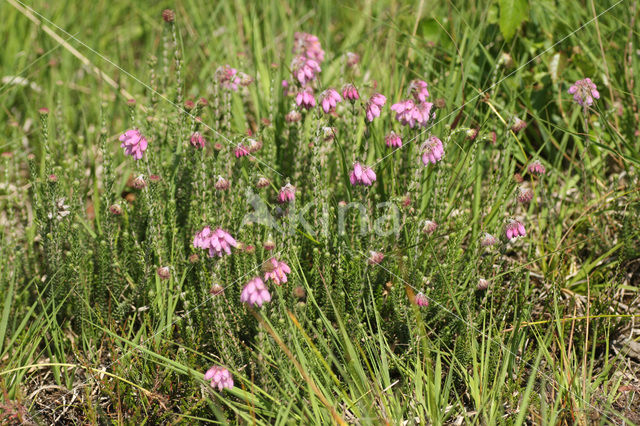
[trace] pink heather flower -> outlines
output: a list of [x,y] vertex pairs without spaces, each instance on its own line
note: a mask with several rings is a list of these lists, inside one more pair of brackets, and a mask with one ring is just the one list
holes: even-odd
[[413,80],[409,86],[409,91],[414,98],[415,98],[417,102],[422,103],[426,102],[426,100],[429,96],[429,93],[427,89],[427,83],[421,80]]
[[379,117],[381,112],[382,107],[386,104],[386,98],[383,94],[375,93],[369,100],[366,105],[366,116],[368,121],[371,122],[377,117]]
[[307,87],[297,93],[296,98],[296,104],[300,107],[302,107],[308,110],[314,107],[316,103],[314,97],[312,88]]
[[389,147],[393,147],[398,148],[402,146],[402,139],[395,132],[391,131],[385,138],[386,145]]
[[229,389],[233,388],[234,384],[231,373],[225,368],[220,366],[213,366],[205,373],[204,378],[207,381],[211,381],[210,385],[213,388],[218,388],[219,392],[226,388]]
[[119,139],[122,142],[120,147],[125,149],[125,155],[130,155],[136,160],[140,160],[143,156],[144,151],[147,149],[148,143],[146,138],[136,129],[130,129],[120,136]]
[[285,262],[279,261],[275,258],[271,258],[265,265],[263,269],[264,269],[265,273],[264,280],[267,281],[271,279],[275,284],[280,285],[287,282],[287,274],[291,273],[291,269]]
[[234,153],[237,159],[238,158],[249,155],[249,150],[241,144],[240,145],[239,143],[234,152]]
[[422,229],[422,232],[426,234],[431,234],[437,229],[438,225],[436,222],[429,220],[425,220],[424,225]]
[[442,159],[444,152],[443,144],[440,139],[434,136],[430,136],[427,141],[423,143],[421,147],[422,157],[422,163],[426,166],[430,163],[434,164]]
[[506,237],[510,240],[519,236],[526,236],[526,231],[524,226],[521,222],[514,220],[510,220],[505,229],[505,233]]
[[278,196],[278,201],[281,203],[285,203],[294,200],[296,188],[289,183],[288,183],[283,187],[282,187],[280,192]]
[[291,68],[294,76],[299,82],[301,86],[305,86],[309,82],[316,78],[316,74],[320,72],[321,70],[318,62],[314,60],[307,57],[301,55],[294,58],[291,64]]
[[[411,100],[405,100],[394,104],[389,108],[396,113],[396,119],[404,125],[408,125],[409,118],[413,117],[412,111],[415,106],[414,102]],[[413,125],[410,126],[413,127]]]
[[416,104],[413,100],[409,99],[392,105],[390,109],[396,113],[396,118],[402,125],[408,125],[412,128],[417,124],[424,127],[428,124],[429,120],[435,116],[435,113],[432,113],[433,103],[429,102],[424,102]]
[[321,47],[321,44],[317,36],[308,33],[300,32],[296,32],[294,35],[294,46],[292,51],[294,54],[303,55],[320,63],[324,60],[324,52]]
[[377,265],[381,263],[385,257],[383,253],[374,251],[370,251],[370,256],[367,262],[371,265]]
[[471,128],[466,131],[466,135],[469,140],[474,141],[478,134],[478,129],[472,128]]
[[596,86],[591,80],[590,78],[585,78],[585,79],[576,81],[570,88],[567,93],[574,95],[573,98],[577,103],[585,108],[593,104],[593,99],[599,99],[600,96]]
[[546,171],[545,167],[540,163],[541,162],[537,160],[530,164],[528,169],[530,173],[539,175],[543,175],[547,172]]
[[530,202],[533,198],[533,192],[529,189],[521,187],[520,187],[518,192],[517,199],[520,203],[526,204]]
[[350,181],[352,185],[357,186],[355,185],[371,186],[376,180],[376,175],[374,171],[369,167],[363,166],[358,162],[354,163],[354,168],[350,175]]
[[237,91],[238,87],[240,83],[240,79],[237,75],[237,69],[233,68],[228,65],[224,65],[226,66],[220,67],[216,71],[216,76],[220,85],[224,88],[230,90]]
[[241,293],[241,302],[246,303],[251,306],[258,305],[256,306],[260,307],[264,304],[263,303],[271,301],[271,296],[264,282],[260,277],[255,277],[246,284]]
[[321,105],[324,112],[328,113],[336,108],[337,103],[343,101],[339,94],[335,89],[330,88],[321,94]]
[[196,148],[204,148],[206,142],[203,136],[198,132],[194,132],[191,136],[190,141],[191,146],[195,147]]
[[416,305],[420,306],[421,307],[426,307],[429,305],[429,301],[427,297],[421,292],[419,292],[415,297],[414,301]]
[[209,226],[205,226],[202,230],[195,235],[193,243],[194,247],[209,250],[209,257],[213,257],[215,256],[222,257],[225,252],[227,255],[231,254],[230,248],[231,246],[236,247],[238,242],[228,233],[219,227],[213,232]]
[[353,102],[359,99],[359,94],[356,87],[352,84],[348,83],[343,86],[342,91],[343,98],[348,101]]
[[497,239],[492,235],[488,233],[484,233],[480,240],[481,246],[485,247],[494,245],[497,243]]

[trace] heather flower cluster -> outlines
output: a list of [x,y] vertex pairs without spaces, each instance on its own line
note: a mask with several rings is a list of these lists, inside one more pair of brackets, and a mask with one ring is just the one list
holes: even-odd
[[205,147],[206,142],[203,136],[199,132],[195,132],[191,135],[190,142],[191,146],[195,148],[201,149]]
[[280,285],[287,282],[287,274],[291,274],[291,269],[285,262],[279,261],[275,258],[271,258],[270,260],[266,262],[263,268],[265,273],[264,278],[265,281],[272,280],[275,284]]
[[[473,327],[490,323],[492,335],[500,336],[519,324],[518,312],[507,292],[538,296],[541,279],[550,263],[568,270],[590,256],[571,248],[548,260],[538,256],[551,240],[554,250],[572,247],[545,234],[548,223],[556,233],[574,239],[596,228],[598,248],[635,224],[633,206],[617,196],[638,180],[625,144],[616,144],[620,152],[599,149],[612,140],[632,140],[631,114],[615,115],[616,101],[608,104],[616,126],[606,124],[607,115],[590,109],[601,96],[589,77],[562,86],[563,101],[576,110],[567,115],[562,102],[547,94],[533,71],[535,61],[515,73],[522,90],[504,89],[507,58],[496,62],[472,52],[456,58],[452,43],[440,44],[430,52],[398,50],[397,57],[385,58],[389,49],[373,51],[378,45],[393,46],[398,36],[384,41],[387,28],[361,23],[371,41],[344,30],[331,38],[344,45],[372,43],[362,54],[324,51],[317,35],[296,31],[292,51],[281,52],[282,37],[261,44],[261,34],[291,34],[290,28],[277,28],[281,11],[289,24],[300,17],[280,6],[273,12],[238,15],[257,30],[237,37],[234,24],[211,39],[239,42],[216,56],[237,56],[241,65],[208,64],[206,45],[188,68],[179,31],[199,19],[180,21],[170,9],[163,12],[163,36],[154,38],[161,54],[148,57],[148,90],[137,87],[131,91],[147,95],[114,110],[114,123],[129,122],[117,130],[86,128],[83,122],[55,123],[66,111],[40,109],[42,132],[35,132],[12,98],[6,108],[12,123],[4,145],[29,151],[0,157],[0,223],[3,243],[15,244],[2,251],[11,263],[3,289],[33,281],[33,289],[14,300],[31,302],[45,288],[48,305],[69,329],[85,323],[62,317],[81,314],[110,326],[168,325],[170,340],[181,344],[153,345],[178,361],[184,374],[201,359],[220,360],[198,367],[199,389],[162,380],[144,385],[159,395],[184,398],[185,404],[168,404],[196,420],[213,413],[218,422],[295,420],[304,423],[312,410],[323,423],[381,418],[396,423],[427,411],[410,402],[383,414],[374,393],[364,385],[357,404],[337,403],[330,369],[343,373],[336,350],[345,335],[331,328],[347,326],[347,338],[361,345],[366,358],[382,339],[395,373],[413,371],[415,348],[437,337],[444,369],[466,371],[469,349],[458,344],[477,337]],[[624,227],[582,222],[579,209],[590,201],[629,206],[627,215],[607,215],[625,220]],[[478,44],[493,56],[506,46],[485,42],[501,30],[497,27],[480,33],[483,43],[460,44],[461,53]],[[464,58],[466,71],[487,73],[467,78],[468,82],[493,85],[480,93],[473,84],[458,84],[456,69]],[[279,404],[290,383],[313,384],[298,399]],[[342,21],[311,14],[308,23],[327,32]],[[409,395],[414,390],[410,379],[396,379],[388,395]],[[447,418],[465,418],[474,401],[457,408],[443,400]],[[632,256],[625,256],[598,276],[630,279],[618,272]],[[405,62],[419,65],[408,73],[435,77],[429,82],[396,74]],[[7,384],[25,372],[7,355]],[[505,394],[528,380],[517,365],[507,376],[520,380],[499,394]],[[98,105],[86,115],[109,122],[112,110]],[[331,401],[314,411],[299,403],[324,395]],[[467,395],[468,380],[458,380],[446,395]],[[254,79],[238,70],[245,66],[258,72],[258,87],[247,89]],[[8,332],[23,342],[22,325],[11,322]],[[21,186],[12,180],[31,173],[31,184]],[[588,162],[592,155],[612,156],[613,161]],[[452,348],[464,349],[460,361],[446,353]],[[34,281],[14,276],[15,271],[30,271]],[[511,48],[527,50],[520,34]],[[56,378],[44,368],[37,372],[50,381]],[[172,418],[153,407],[153,418]],[[576,49],[570,61],[585,60]],[[85,139],[91,151],[77,152]],[[52,69],[56,79],[67,69]],[[210,394],[216,401],[204,401],[201,394]],[[478,410],[478,419],[493,415]],[[580,194],[578,180],[589,190]],[[435,122],[445,109],[452,113]],[[402,28],[414,21],[399,19]],[[314,362],[324,356],[328,364]]]
[[592,105],[595,99],[599,99],[600,95],[595,84],[594,84],[590,78],[586,78],[577,81],[569,88],[568,93],[573,95],[574,101],[585,108]]
[[236,147],[235,151],[234,149],[234,154],[236,158],[240,158],[249,155],[249,150],[242,144],[238,144]]
[[348,83],[343,86],[342,91],[342,95],[344,99],[350,101],[350,102],[354,102],[360,98],[357,88],[352,84]]
[[241,302],[245,303],[251,306],[257,305],[255,306],[261,307],[263,304],[271,301],[271,295],[268,290],[263,280],[259,277],[255,277],[246,284],[241,293],[241,297],[240,298]]
[[210,258],[216,256],[221,257],[225,254],[231,254],[231,247],[236,247],[238,242],[227,232],[219,227],[213,232],[209,226],[205,226],[202,230],[195,235],[193,242],[194,247],[208,250]]
[[313,90],[308,86],[297,93],[296,98],[296,103],[298,106],[308,110],[315,107],[316,103],[315,98],[313,94]]
[[324,57],[325,53],[322,49],[321,44],[317,36],[302,32],[296,32],[294,35],[294,44],[292,52],[296,55],[292,61],[291,68],[294,76],[303,87],[316,79],[317,75],[321,70],[320,64],[324,61]]
[[505,234],[507,239],[510,240],[520,236],[526,236],[526,231],[524,225],[520,222],[516,220],[510,220],[505,229]]
[[315,60],[321,64],[324,60],[325,53],[317,36],[308,33],[300,32],[296,32],[294,35],[294,44],[292,52],[297,55],[301,55],[314,60]]
[[370,98],[366,105],[366,117],[369,122],[372,122],[375,118],[380,116],[382,108],[386,102],[386,97],[379,93],[374,93]]
[[376,175],[374,171],[370,167],[364,166],[357,162],[354,164],[354,168],[350,175],[350,181],[352,185],[356,185],[371,186],[376,180]]
[[334,110],[338,102],[342,102],[342,99],[338,92],[334,89],[329,89],[322,93],[321,98],[321,105],[324,112],[327,113]]
[[321,72],[320,64],[315,60],[314,60],[301,55],[294,58],[291,65],[292,70],[294,75],[300,84],[301,86],[305,86],[309,83],[315,80],[317,74]]
[[426,166],[430,163],[434,164],[442,159],[444,153],[444,149],[442,141],[438,138],[434,136],[430,136],[421,146],[422,160],[423,164]]
[[249,85],[253,82],[253,78],[252,78],[246,74],[237,71],[237,69],[233,68],[228,65],[223,66],[218,68],[215,74],[219,83],[222,88],[233,91],[238,91],[238,86],[243,86],[245,87]]
[[213,366],[205,373],[204,378],[205,381],[210,381],[210,386],[213,388],[217,388],[220,392],[224,389],[233,389],[234,383],[231,373],[226,368],[219,366]]
[[237,75],[238,71],[234,68],[233,68],[228,65],[220,67],[216,70],[216,75],[218,79],[219,84],[224,88],[230,90],[237,91],[240,83],[240,79]]
[[414,301],[417,306],[422,307],[428,307],[429,303],[429,301],[427,297],[421,292],[419,292],[415,297]]
[[121,135],[119,139],[122,143],[121,142],[121,147],[125,149],[125,154],[131,156],[136,160],[142,159],[144,152],[147,148],[148,144],[147,139],[141,134],[139,130],[135,129],[130,129]]
[[385,138],[385,142],[388,147],[398,148],[402,146],[402,140],[400,136],[398,135],[393,131],[391,131]]
[[392,105],[390,109],[396,113],[396,120],[402,124],[411,128],[417,125],[423,127],[425,127],[431,119],[435,117],[435,113],[431,112],[434,104],[425,100],[430,96],[427,89],[427,83],[421,80],[413,80],[409,86],[409,91],[414,99],[406,99]]
[[541,162],[537,160],[530,164],[528,169],[530,173],[538,175],[544,175],[546,172],[546,168],[540,163]]
[[296,189],[294,186],[289,183],[288,183],[283,187],[282,187],[280,192],[278,196],[278,201],[281,203],[286,203],[294,200],[295,199],[295,195]]

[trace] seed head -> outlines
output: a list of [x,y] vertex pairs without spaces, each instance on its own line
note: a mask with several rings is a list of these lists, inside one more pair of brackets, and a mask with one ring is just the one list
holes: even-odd
[[133,188],[141,190],[139,189],[141,189],[145,188],[147,185],[144,179],[144,177],[143,175],[139,175],[133,180],[132,184]]
[[480,240],[481,246],[486,247],[494,245],[497,243],[497,239],[492,235],[488,233],[485,233],[481,238]]
[[162,16],[163,20],[167,23],[171,23],[174,22],[175,18],[175,14],[173,10],[169,9],[165,9],[164,11],[163,9]]
[[486,290],[488,288],[489,284],[489,283],[486,279],[480,278],[478,281],[477,286],[477,290],[482,291]]
[[211,294],[215,296],[222,294],[224,292],[224,288],[220,285],[218,284],[214,284],[211,288],[209,292]]
[[383,253],[374,251],[370,251],[370,256],[367,262],[371,265],[377,265],[381,263],[385,257]]
[[122,208],[120,205],[116,204],[112,204],[109,208],[109,210],[113,215],[118,216],[122,214]]
[[230,181],[226,179],[219,175],[218,179],[214,185],[215,189],[218,190],[223,191],[229,189],[230,185]]
[[168,266],[165,266],[158,268],[157,271],[158,276],[163,280],[168,280],[170,277],[171,276],[170,269]]

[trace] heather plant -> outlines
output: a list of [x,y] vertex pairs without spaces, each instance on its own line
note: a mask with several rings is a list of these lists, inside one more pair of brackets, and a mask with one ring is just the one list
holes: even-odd
[[545,423],[637,423],[638,365],[637,335],[638,267],[638,127],[635,34],[636,5],[504,1],[473,4],[469,12],[454,3],[413,8],[400,2],[290,4],[286,2],[177,4],[167,8],[101,1],[78,12],[97,24],[91,31],[61,15],[65,5],[8,0],[0,7],[7,50],[0,58],[10,74],[2,79],[0,262],[0,360],[1,418],[8,423],[292,423],[296,424]]

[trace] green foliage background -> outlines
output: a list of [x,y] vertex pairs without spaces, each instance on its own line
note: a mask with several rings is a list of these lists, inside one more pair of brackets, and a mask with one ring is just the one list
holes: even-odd
[[[590,1],[352,2],[219,2],[33,1],[35,16],[69,44],[60,45],[16,7],[17,0],[0,3],[0,78],[0,135],[1,166],[0,279],[0,384],[4,401],[0,408],[7,421],[49,423],[58,417],[80,423],[191,422],[323,423],[358,420],[366,424],[463,421],[475,423],[634,421],[632,400],[618,391],[625,375],[638,369],[613,347],[637,312],[638,202],[637,13],[636,2]],[[282,92],[281,81],[288,78],[295,31],[317,34],[327,55],[320,78],[322,88],[353,81],[367,97],[375,88],[389,98],[382,117],[371,125],[343,110],[340,120],[310,113],[296,126],[283,120],[293,104]],[[275,193],[289,180],[299,188],[296,203],[317,202],[307,217],[318,228],[327,217],[329,233],[310,235],[300,229],[283,236],[258,224],[241,225],[250,208],[245,193],[263,175],[272,185],[257,194],[275,211]],[[410,80],[427,80],[432,99],[442,100],[432,132],[446,142],[446,159],[436,167],[424,169],[418,162],[418,145],[428,135],[400,128],[387,107],[404,97]],[[275,253],[294,269],[288,284],[271,288],[274,302],[253,313],[239,302],[240,289],[272,254],[262,244],[274,239]],[[358,234],[357,212],[349,210],[346,235],[337,231],[340,201],[359,201],[377,218],[376,202],[391,201],[401,209],[401,233],[384,236]],[[192,247],[193,234],[207,224],[224,228],[253,250],[214,261]],[[137,164],[122,155],[117,136],[128,127],[139,127],[151,142],[145,161]],[[222,94],[214,83],[216,69],[226,63],[256,78],[253,84],[236,95]],[[489,251],[478,240],[485,231],[500,236],[509,217],[525,220],[528,237]],[[571,83],[591,76],[602,97],[587,114],[566,94]],[[347,179],[352,157],[374,166],[379,179],[368,192],[350,186]],[[211,391],[201,374],[214,363],[231,369],[237,387],[221,393]],[[255,161],[232,158],[232,147],[244,138],[248,128],[264,144]],[[391,155],[383,138],[392,128],[401,132],[407,148]],[[528,207],[516,203],[518,172],[536,197]],[[192,151],[187,138],[197,128],[210,141],[206,151]],[[97,75],[94,65],[135,98],[135,106]],[[532,160],[541,160],[549,174],[536,180],[526,172]],[[202,97],[210,102],[185,115],[184,100]],[[431,304],[422,310],[409,302],[417,291],[425,292]],[[345,52],[360,54],[359,72],[345,67]],[[211,189],[220,174],[233,182],[228,193]],[[424,219],[436,220],[440,226],[431,237],[421,232]],[[159,16],[165,7],[176,10],[175,26],[165,24]],[[128,181],[141,173],[147,178],[148,188],[136,191]],[[338,137],[332,142],[323,141],[321,128],[335,125]],[[386,253],[381,266],[368,264],[369,250]],[[64,408],[55,399],[76,393],[80,402]],[[57,202],[63,196],[70,216],[56,220]],[[525,130],[515,133],[510,129],[516,116],[528,122]],[[169,265],[172,278],[162,281],[155,270]],[[82,64],[69,50],[76,47],[93,65]],[[491,280],[488,293],[476,289],[479,278]],[[209,293],[215,283],[226,288],[222,296]],[[110,213],[113,203],[124,208],[120,217]],[[33,392],[52,382],[58,390]],[[467,138],[468,129],[478,129],[477,139]],[[199,124],[196,115],[223,137]]]

